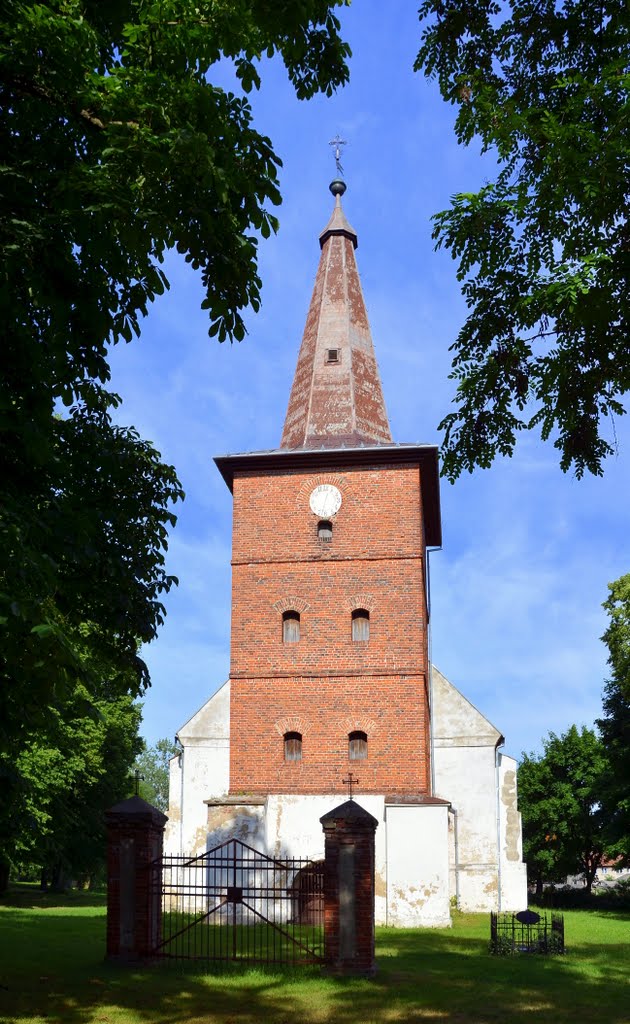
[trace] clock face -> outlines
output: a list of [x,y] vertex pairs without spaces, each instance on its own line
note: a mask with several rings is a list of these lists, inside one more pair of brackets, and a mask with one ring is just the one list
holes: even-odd
[[333,517],[338,511],[342,503],[342,495],[338,488],[330,484],[319,484],[311,493],[309,501],[310,508],[313,513],[319,517],[328,519]]

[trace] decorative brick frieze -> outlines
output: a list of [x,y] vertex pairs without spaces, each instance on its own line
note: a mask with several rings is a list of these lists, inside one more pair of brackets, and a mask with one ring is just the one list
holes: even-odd
[[317,486],[325,484],[335,486],[347,497],[352,487],[352,474],[324,473],[320,473],[310,476],[304,480],[296,495],[295,504],[296,510],[301,513],[310,512],[309,501],[311,493]]
[[287,716],[275,722],[274,727],[276,731],[280,736],[284,736],[288,732],[298,732],[304,736],[309,730],[309,725],[308,720],[303,717],[298,715]]
[[364,714],[356,714],[358,715],[349,716],[342,722],[343,726],[348,734],[354,731],[363,731],[368,737],[370,741],[377,733],[379,729],[379,721]]
[[296,595],[287,595],[272,603],[272,607],[281,615],[285,611],[293,610],[300,613],[305,612],[309,609],[310,605],[305,599]]
[[363,593],[351,595],[345,599],[345,608],[350,613],[360,608],[365,609],[372,614],[376,606],[376,600],[373,594]]

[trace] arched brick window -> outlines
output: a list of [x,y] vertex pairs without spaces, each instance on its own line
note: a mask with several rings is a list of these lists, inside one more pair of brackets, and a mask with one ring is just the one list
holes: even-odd
[[349,759],[354,760],[367,759],[368,738],[365,732],[357,730],[349,733]]
[[291,731],[284,734],[284,757],[285,761],[297,761],[302,759],[302,736],[299,732]]
[[294,610],[287,610],[282,614],[283,626],[283,642],[288,643],[298,642],[300,638],[300,613]]
[[368,641],[370,633],[370,618],[369,611],[360,607],[352,612],[352,641]]

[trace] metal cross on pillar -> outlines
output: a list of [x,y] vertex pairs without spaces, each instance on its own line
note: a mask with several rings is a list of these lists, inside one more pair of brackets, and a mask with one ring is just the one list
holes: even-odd
[[359,779],[353,776],[353,772],[350,772],[348,778],[341,781],[343,784],[348,785],[349,789],[349,799],[353,801],[353,786],[358,785]]

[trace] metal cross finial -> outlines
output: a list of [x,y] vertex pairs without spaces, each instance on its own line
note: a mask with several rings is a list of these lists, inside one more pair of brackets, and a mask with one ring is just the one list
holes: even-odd
[[139,769],[136,768],[134,775],[135,795],[139,797],[139,785],[141,781],[144,781],[144,777],[140,773]]
[[338,132],[336,137],[329,142],[329,146],[335,146],[334,155],[337,173],[343,177],[344,171],[340,161],[341,155],[341,148],[347,144],[346,140],[341,139]]
[[352,800],[353,798],[353,786],[359,783],[358,778],[354,777],[351,771],[347,779],[342,780],[343,784],[349,785],[349,799]]

